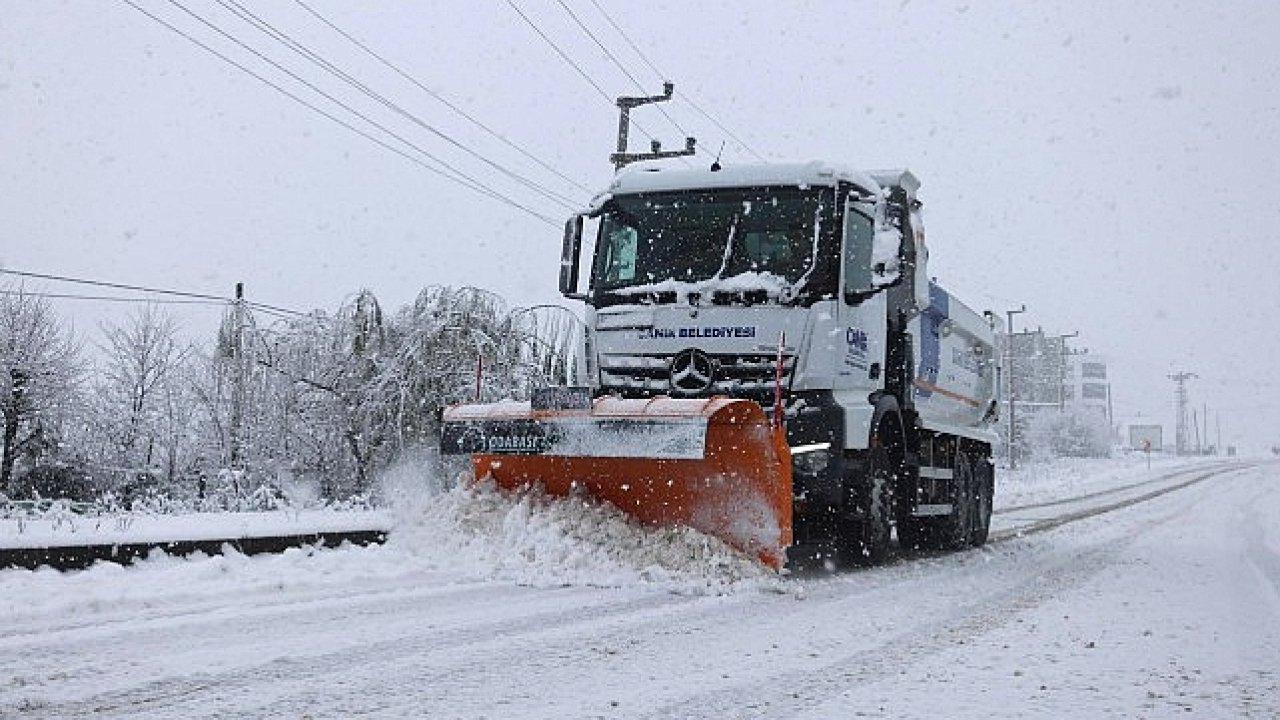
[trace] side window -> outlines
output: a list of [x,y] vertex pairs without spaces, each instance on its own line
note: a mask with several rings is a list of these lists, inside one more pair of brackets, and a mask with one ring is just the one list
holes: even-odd
[[860,212],[856,205],[846,205],[844,234],[844,275],[846,292],[861,293],[873,290],[871,261],[874,223],[871,217]]
[[638,235],[634,227],[622,226],[612,231],[607,241],[604,274],[604,279],[606,283],[622,282],[634,280],[636,276],[636,268],[638,244]]

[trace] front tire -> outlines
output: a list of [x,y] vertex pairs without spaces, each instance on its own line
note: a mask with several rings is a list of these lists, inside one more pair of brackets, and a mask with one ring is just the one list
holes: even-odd
[[850,463],[854,476],[845,478],[852,490],[852,508],[847,508],[841,518],[838,543],[841,551],[841,564],[845,566],[869,566],[883,563],[889,554],[891,541],[894,507],[894,489],[895,476],[892,458],[883,445],[878,445],[860,454],[861,462]]

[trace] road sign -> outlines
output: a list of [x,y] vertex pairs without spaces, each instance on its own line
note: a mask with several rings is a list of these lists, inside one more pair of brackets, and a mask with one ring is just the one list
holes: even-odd
[[1129,425],[1129,434],[1130,447],[1135,450],[1139,450],[1147,452],[1158,452],[1162,450],[1162,425]]

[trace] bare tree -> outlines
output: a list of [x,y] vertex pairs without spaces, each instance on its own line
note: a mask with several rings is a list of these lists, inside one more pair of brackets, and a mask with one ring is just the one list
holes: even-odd
[[99,386],[99,397],[102,413],[101,423],[119,463],[130,469],[152,468],[163,461],[169,481],[173,479],[180,450],[176,445],[181,435],[179,429],[190,415],[189,405],[181,401],[181,388],[176,384],[180,368],[190,353],[190,347],[182,344],[178,336],[178,322],[156,305],[148,304],[141,307],[120,324],[102,323],[104,361]]
[[520,371],[530,388],[546,385],[565,385],[579,382],[583,373],[582,340],[583,322],[568,308],[552,305],[534,305],[513,310],[508,317],[509,327],[507,331],[520,345]]
[[69,411],[69,401],[80,375],[79,348],[70,331],[64,331],[47,299],[17,289],[0,289],[0,416],[3,422],[3,442],[0,457],[0,488],[9,488],[13,477],[15,461],[21,454],[35,451],[58,421]]
[[[374,474],[405,451],[435,443],[440,409],[452,403],[526,396],[534,386],[572,382],[580,364],[581,322],[566,309],[551,306],[511,309],[500,296],[477,288],[426,287],[409,307],[387,315],[370,291],[357,292],[333,316],[320,311],[260,327],[244,302],[229,307],[213,347],[203,354],[179,340],[177,322],[155,305],[145,306],[117,324],[103,324],[93,397],[83,401],[73,445],[87,465],[113,469],[131,479],[175,480],[193,471],[235,478],[235,483],[268,483],[282,475],[318,479],[324,496],[334,498],[370,491]],[[4,359],[5,483],[23,449],[39,446],[50,424],[36,411],[57,396],[53,389],[75,383],[75,345],[62,337],[47,305],[17,292],[5,296]]]

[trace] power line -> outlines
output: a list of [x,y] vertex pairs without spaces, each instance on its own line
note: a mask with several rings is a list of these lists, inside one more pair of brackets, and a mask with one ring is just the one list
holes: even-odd
[[132,0],[120,0],[142,14],[211,54],[268,86],[292,100],[355,133],[433,173],[499,202],[522,211],[554,227],[559,227],[560,223],[553,219],[521,204],[465,176],[414,145],[387,130],[338,100],[329,98],[333,102],[411,147],[412,147],[446,168],[442,170],[370,133],[357,127],[322,108],[302,98],[210,46],[165,20],[141,7]]
[[684,93],[678,93],[679,97],[691,106],[696,111],[711,122],[731,139],[741,147],[745,149],[754,156],[761,162],[767,162],[767,159],[750,145],[745,142],[713,116],[696,104],[691,97]]
[[[611,105],[615,105],[616,99],[612,97],[579,65],[571,58],[531,19],[511,0],[505,0],[507,5],[548,45],[554,50],[556,54],[576,71],[585,80]],[[652,141],[655,137],[633,120],[630,124]]]
[[[528,208],[487,188],[452,175],[448,172],[435,167],[397,147],[355,126],[293,93],[252,70],[136,4],[133,0],[121,0],[139,12],[220,59],[263,83],[292,100],[349,130],[431,172],[498,201],[521,210],[553,226],[559,226],[554,220]],[[359,117],[359,113],[339,102],[337,103]]]
[[578,210],[580,204],[499,164],[445,133],[372,89],[365,84],[251,11],[236,0],[216,0],[220,5],[257,29],[389,109],[458,149],[519,183],[570,210]]
[[450,172],[462,178],[496,198],[500,198],[512,204],[540,217],[554,226],[560,225],[550,218],[517,204],[475,178],[469,176],[421,147],[353,108],[247,44],[188,8],[177,0],[167,0],[173,5],[194,19],[310,89],[323,97],[345,109],[373,126],[447,169]]
[[224,301],[229,299],[221,296],[185,291],[156,288],[65,276],[8,269],[0,269],[0,274],[12,275],[21,277],[117,289],[134,291],[202,300]]
[[687,103],[696,111],[711,122],[737,144],[745,149],[754,156],[761,162],[767,162],[766,158],[749,145],[742,140],[713,116],[703,109],[693,101],[691,97],[684,93],[678,93],[679,97]]
[[511,0],[505,0],[507,4],[546,43],[585,80],[608,102],[612,104],[614,100],[587,72],[574,61],[553,41],[543,31],[539,26],[535,23]]
[[[656,66],[623,29],[602,6],[597,0],[589,0],[597,10],[630,47],[653,72],[662,81],[668,80],[668,76],[659,70]],[[691,97],[684,93],[680,93],[680,97],[695,110],[719,129],[762,162],[767,160],[750,145],[745,142],[709,113],[695,103]]]
[[[619,60],[596,35],[563,0],[556,0],[557,4],[565,11],[574,22],[602,51],[606,56],[641,92],[645,92],[645,87]],[[685,137],[691,136],[669,113],[660,103],[655,106],[663,116]]]
[[[6,269],[0,268],[0,274],[74,284],[123,290],[184,298],[201,301],[211,301],[223,303],[236,303],[235,299],[223,296],[187,291],[159,288],[67,276]],[[259,302],[243,301],[246,306],[270,312],[303,317],[311,317],[310,313],[303,312]]]
[[440,94],[430,89],[414,77],[394,64],[312,8],[302,0],[295,0],[296,3],[313,16],[366,53],[444,105],[452,111],[522,155],[563,180],[586,193],[593,191],[513,142],[500,133],[492,129]]
[[634,76],[585,24],[573,10],[562,0],[556,0],[557,4],[564,10],[575,23],[604,53],[609,60],[641,91],[645,91],[643,84]]
[[190,305],[225,306],[227,301],[166,299],[111,296],[53,293],[22,290],[0,290],[0,295],[43,298],[48,299],[81,300],[90,301],[149,304]]
[[592,4],[597,10],[640,58],[652,71],[656,75],[660,81],[664,81],[668,79],[666,75],[659,70],[622,29],[604,9],[597,0],[590,0]]

